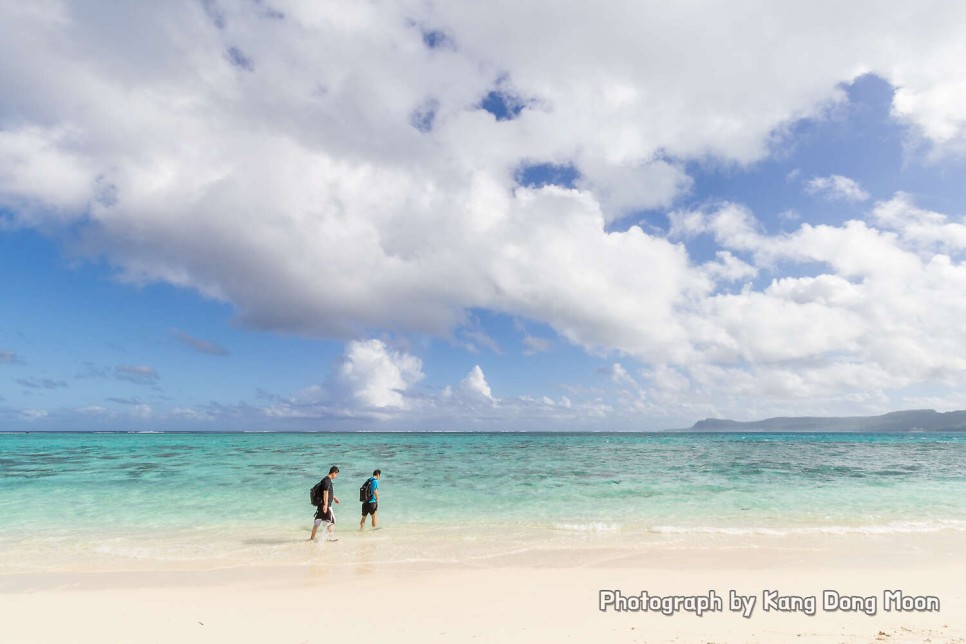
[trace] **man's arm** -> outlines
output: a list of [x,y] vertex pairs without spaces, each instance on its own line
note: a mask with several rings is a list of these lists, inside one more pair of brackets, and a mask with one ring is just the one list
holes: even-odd
[[328,490],[323,490],[322,497],[322,507],[323,513],[327,510],[328,506],[328,500],[329,494]]

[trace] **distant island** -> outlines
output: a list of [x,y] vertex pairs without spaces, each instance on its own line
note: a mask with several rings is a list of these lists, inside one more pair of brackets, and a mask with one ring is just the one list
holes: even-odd
[[745,422],[711,418],[698,421],[691,428],[666,430],[672,432],[909,432],[966,431],[966,410],[941,413],[931,409],[899,411],[876,416],[835,417],[779,417],[756,421]]

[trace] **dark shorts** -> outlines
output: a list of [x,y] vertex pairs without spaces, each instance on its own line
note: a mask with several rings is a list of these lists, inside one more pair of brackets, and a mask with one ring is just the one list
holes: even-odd
[[315,519],[317,520],[330,522],[334,524],[335,519],[330,506],[324,514],[321,506],[318,506],[315,515]]
[[362,516],[364,517],[371,514],[373,515],[377,512],[378,502],[367,502],[362,504]]

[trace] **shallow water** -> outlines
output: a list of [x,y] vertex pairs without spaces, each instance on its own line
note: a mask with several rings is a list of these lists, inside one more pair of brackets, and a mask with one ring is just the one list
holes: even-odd
[[[347,434],[208,433],[208,434],[0,434],[0,569],[38,568],[52,559],[128,558],[132,560],[189,562],[256,557],[291,562],[304,557],[291,544],[305,539],[313,513],[307,490],[335,463],[342,469],[335,486],[340,531],[358,525],[358,488],[376,466],[382,469],[380,521],[394,532],[397,544],[414,537],[472,545],[475,553],[526,550],[536,542],[570,542],[605,537],[624,543],[682,535],[899,534],[966,530],[966,434],[500,434],[384,433]],[[370,535],[369,544],[393,539],[391,530]]]

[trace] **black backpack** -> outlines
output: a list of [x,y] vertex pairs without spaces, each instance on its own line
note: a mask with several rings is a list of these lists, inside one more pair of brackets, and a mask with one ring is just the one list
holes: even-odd
[[370,498],[372,497],[373,481],[374,480],[371,476],[360,488],[360,495],[359,493],[360,502],[365,503],[369,502]]
[[310,502],[312,506],[319,507],[322,503],[322,482],[321,480],[310,489]]

